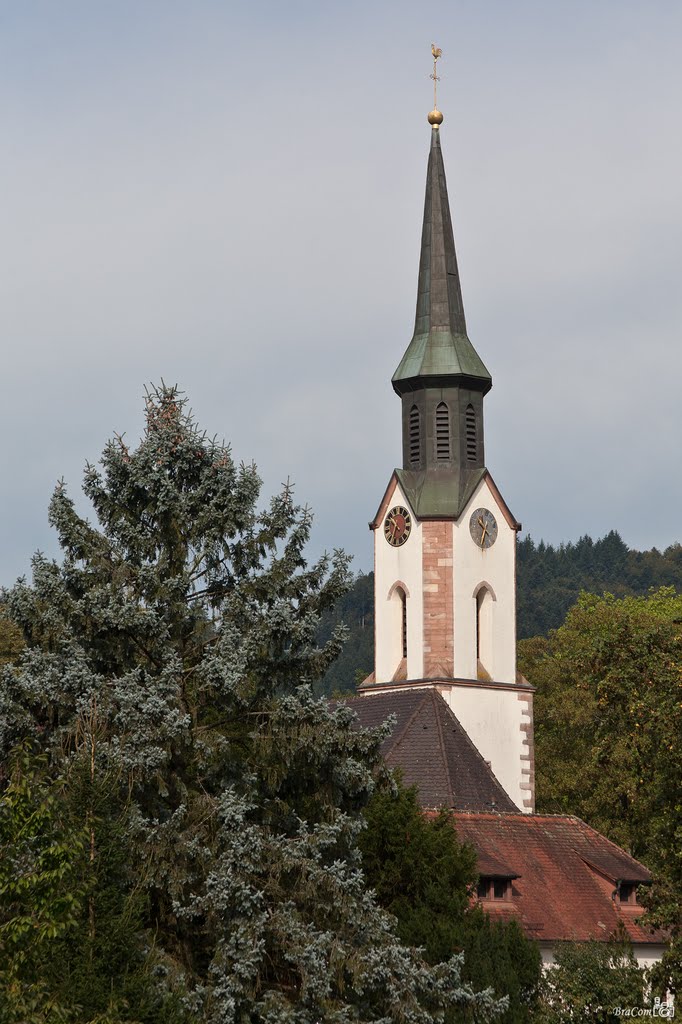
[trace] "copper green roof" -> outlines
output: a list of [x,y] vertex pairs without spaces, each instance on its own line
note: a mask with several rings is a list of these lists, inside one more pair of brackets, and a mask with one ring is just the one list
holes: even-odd
[[455,469],[418,471],[401,469],[395,471],[404,494],[417,519],[431,518],[442,519],[458,519],[479,483],[487,474],[487,470],[483,468],[468,470]]
[[414,335],[392,379],[393,386],[398,394],[424,386],[451,386],[461,383],[477,386],[486,393],[492,385],[492,378],[467,336],[466,327],[448,198],[446,181],[438,128],[433,128],[429,156],[419,272],[417,304]]

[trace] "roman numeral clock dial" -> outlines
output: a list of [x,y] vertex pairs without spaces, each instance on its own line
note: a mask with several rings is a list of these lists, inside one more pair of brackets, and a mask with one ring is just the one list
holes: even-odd
[[405,507],[399,506],[395,506],[387,515],[384,524],[384,534],[387,541],[390,545],[396,547],[401,546],[406,542],[410,535],[412,523],[409,511]]
[[495,518],[492,512],[484,508],[478,508],[472,514],[470,518],[470,534],[475,543],[483,550],[491,547],[497,538],[498,528]]

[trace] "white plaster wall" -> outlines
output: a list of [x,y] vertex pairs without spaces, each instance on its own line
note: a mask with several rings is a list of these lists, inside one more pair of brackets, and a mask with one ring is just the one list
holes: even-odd
[[525,702],[520,701],[518,691],[474,686],[451,685],[442,688],[442,695],[485,760],[490,762],[491,770],[504,789],[520,810],[527,811],[523,802],[529,792],[521,787],[528,782],[527,763],[521,759],[527,752],[525,737],[520,728],[521,724],[527,722]]
[[[666,948],[663,944],[656,944],[634,943],[632,948],[638,967],[647,969],[661,960]],[[554,943],[548,942],[539,942],[543,969],[554,966],[555,962],[554,951]]]
[[539,942],[538,944],[540,949],[542,965],[543,970],[545,970],[549,967],[553,966],[555,962],[554,955],[554,944],[550,942]]
[[407,675],[410,680],[423,677],[423,606],[422,583],[422,527],[416,520],[400,487],[397,485],[387,510],[401,504],[411,510],[412,517],[412,527],[410,536],[404,545],[395,549],[386,541],[383,530],[383,521],[374,532],[375,556],[375,676],[377,683],[391,681],[401,658],[401,623],[389,596],[391,589],[396,582],[402,582],[407,590]]
[[[491,589],[495,599],[491,608],[492,637],[490,663],[484,665],[492,679],[499,682],[516,683],[516,610],[515,577],[516,533],[508,524],[500,507],[487,483],[483,480],[457,522],[453,526],[454,596],[453,606],[454,624],[454,674],[456,678],[477,679],[476,652],[476,590],[484,583]],[[489,549],[482,549],[471,537],[469,523],[472,512],[478,507],[485,507],[493,513],[498,525],[498,533],[495,543]]]
[[647,969],[661,960],[665,952],[666,948],[663,944],[657,945],[641,943],[633,943],[633,953],[639,967]]

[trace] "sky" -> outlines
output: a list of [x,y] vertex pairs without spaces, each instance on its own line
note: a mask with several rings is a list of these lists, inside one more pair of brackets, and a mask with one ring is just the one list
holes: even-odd
[[35,549],[58,554],[46,507],[59,478],[78,501],[84,463],[95,462],[114,431],[133,442],[142,432],[144,387],[163,381],[181,386],[201,426],[230,442],[235,459],[258,464],[265,500],[289,477],[299,501],[316,513],[310,555],[342,546],[360,572],[372,567],[371,534],[367,528],[400,455],[400,403],[389,381],[412,335],[431,108],[431,41],[441,47],[439,105],[446,116],[441,132],[469,336],[494,378],[486,403],[486,464],[526,535],[556,544],[617,529],[631,548],[663,548],[682,539],[681,352],[682,136],[680,130],[682,5],[659,0],[543,2],[496,0],[306,2],[137,0],[95,5],[89,0],[0,0],[0,437],[0,586],[27,572]]

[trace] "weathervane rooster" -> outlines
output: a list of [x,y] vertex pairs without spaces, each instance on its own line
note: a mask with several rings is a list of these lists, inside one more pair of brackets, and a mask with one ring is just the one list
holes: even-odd
[[428,116],[428,121],[434,128],[438,128],[443,120],[443,114],[438,110],[437,103],[437,83],[439,80],[437,73],[437,61],[442,55],[442,49],[432,43],[431,47],[431,51],[433,58],[433,71],[430,76],[434,83],[434,108]]

